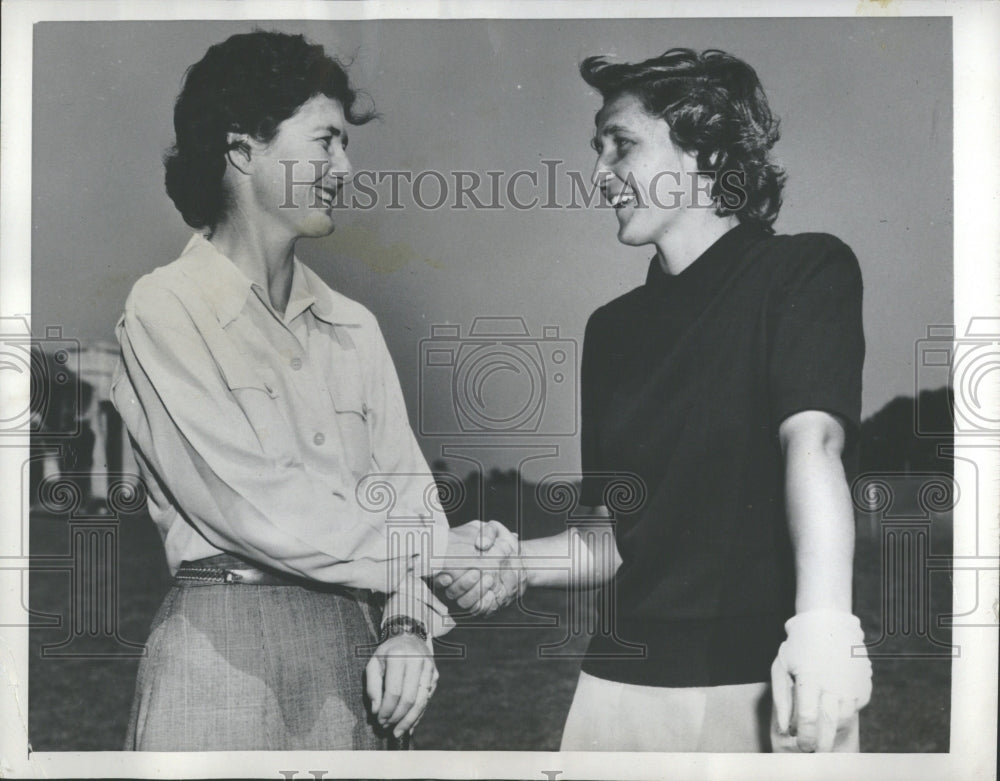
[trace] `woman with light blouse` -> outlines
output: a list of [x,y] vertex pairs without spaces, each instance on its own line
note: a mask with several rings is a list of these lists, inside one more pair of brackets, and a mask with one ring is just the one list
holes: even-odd
[[[174,583],[155,618],[138,677],[126,748],[148,750],[375,749],[411,731],[427,704],[438,678],[430,636],[448,629],[447,611],[423,583],[432,553],[472,551],[478,524],[449,532],[429,470],[410,428],[398,380],[377,322],[366,308],[331,289],[295,256],[296,241],[332,233],[335,200],[352,170],[346,153],[349,127],[369,121],[341,64],[299,36],[253,31],[216,44],[188,71],[175,110],[176,143],[165,159],[167,192],[194,233],[180,257],[136,282],[117,328],[123,359],[113,384],[113,400],[128,428],[148,491],[150,513],[161,534]],[[393,495],[392,514],[408,521],[396,538],[385,505],[372,501],[371,486]]]

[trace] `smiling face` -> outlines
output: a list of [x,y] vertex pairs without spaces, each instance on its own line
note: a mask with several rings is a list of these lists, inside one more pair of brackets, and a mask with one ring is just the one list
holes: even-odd
[[286,232],[292,237],[319,237],[327,235],[334,230],[333,207],[340,189],[353,172],[345,151],[348,141],[344,111],[339,101],[324,95],[317,95],[305,102],[296,113],[281,123],[275,136],[268,144],[251,141],[250,173],[246,196],[247,203],[238,205],[252,210],[254,219],[263,221],[275,230]]
[[614,208],[618,219],[618,239],[625,244],[635,246],[659,243],[668,232],[680,230],[692,216],[691,206],[697,183],[692,178],[698,167],[694,156],[679,149],[672,141],[668,124],[663,120],[647,113],[634,95],[624,93],[607,102],[598,114],[593,145],[598,155],[592,179],[602,190]]

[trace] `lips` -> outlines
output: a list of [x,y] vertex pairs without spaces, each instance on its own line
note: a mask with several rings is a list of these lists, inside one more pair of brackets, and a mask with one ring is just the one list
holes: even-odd
[[624,189],[610,198],[610,202],[613,208],[617,210],[625,207],[634,205],[637,200],[635,193],[631,188],[624,188]]
[[328,187],[320,185],[316,185],[314,188],[318,198],[325,208],[332,208],[336,200],[339,187]]

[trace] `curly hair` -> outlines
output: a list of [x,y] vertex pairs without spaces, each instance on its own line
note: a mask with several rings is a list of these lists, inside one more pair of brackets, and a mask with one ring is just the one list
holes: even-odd
[[[731,54],[713,48],[700,53],[684,48],[673,48],[661,55],[639,63],[620,63],[603,56],[588,57],[580,65],[581,77],[598,91],[606,103],[623,94],[635,95],[648,114],[664,119],[669,126],[671,139],[682,150],[695,156],[700,170],[714,177],[711,193],[717,215],[735,214],[741,222],[756,222],[770,230],[780,210],[782,189],[786,178],[782,167],[771,159],[770,151],[779,137],[778,120],[772,114],[758,76],[751,66]],[[726,185],[734,174],[738,183],[739,197]]]
[[359,110],[356,106],[360,93],[351,87],[344,65],[326,54],[322,46],[309,43],[303,36],[261,30],[236,35],[210,47],[202,59],[187,70],[174,110],[175,142],[164,157],[166,191],[189,226],[214,229],[227,209],[227,196],[223,186],[227,152],[235,146],[227,142],[227,132],[244,133],[264,143],[272,141],[280,125],[315,95],[325,95],[341,102],[347,121],[354,125],[364,124],[375,116],[374,109]]

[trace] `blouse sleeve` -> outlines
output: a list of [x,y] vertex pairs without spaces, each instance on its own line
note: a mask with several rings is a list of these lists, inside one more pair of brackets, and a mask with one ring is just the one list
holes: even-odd
[[791,415],[804,410],[819,410],[834,413],[844,424],[848,437],[853,438],[860,427],[862,372],[865,350],[862,317],[863,286],[858,261],[848,246],[830,236],[814,234],[797,237],[803,246],[785,273],[772,305],[768,376],[769,380],[772,431],[776,432],[782,421]]
[[432,548],[427,552],[434,556],[444,556],[446,551],[448,524],[441,505],[436,482],[411,427],[401,387],[393,361],[380,328],[373,322],[370,352],[371,356],[368,396],[371,400],[373,460],[381,475],[392,481],[394,488],[393,506],[390,511],[390,521],[396,520],[401,526],[419,520],[432,529],[432,536],[425,540]]
[[389,511],[390,547],[400,555],[399,562],[405,563],[396,579],[398,586],[387,602],[382,623],[397,615],[407,615],[418,619],[428,628],[430,637],[440,636],[455,626],[446,606],[434,596],[422,579],[432,574],[432,564],[439,563],[447,554],[448,524],[441,504],[435,479],[428,466],[411,427],[397,373],[380,328],[373,322],[368,396],[371,400],[373,460],[380,472],[372,476],[383,489],[392,486]]
[[609,393],[608,376],[604,358],[606,351],[604,340],[607,336],[600,320],[600,309],[591,315],[586,326],[581,361],[581,457],[582,479],[580,503],[588,507],[596,507],[604,504],[605,478],[606,469],[600,452],[599,435],[601,411],[605,409]]

